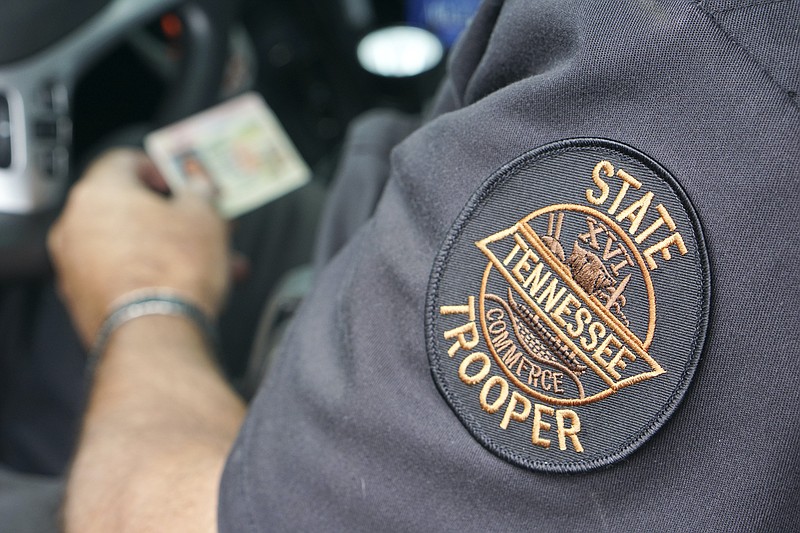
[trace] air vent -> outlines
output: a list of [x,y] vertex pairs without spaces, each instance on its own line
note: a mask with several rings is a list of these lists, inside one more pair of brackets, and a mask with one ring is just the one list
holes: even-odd
[[0,168],[9,168],[11,165],[11,133],[10,114],[8,100],[4,94],[0,94]]

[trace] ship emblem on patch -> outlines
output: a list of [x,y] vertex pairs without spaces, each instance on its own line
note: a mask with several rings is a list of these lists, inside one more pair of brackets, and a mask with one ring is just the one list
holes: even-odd
[[556,143],[530,152],[497,172],[475,194],[454,225],[434,267],[429,291],[427,325],[429,354],[436,384],[466,427],[483,445],[507,460],[534,470],[581,471],[614,462],[628,455],[666,422],[688,387],[701,352],[707,326],[710,283],[700,224],[688,199],[665,169],[635,149],[611,141],[578,139]]

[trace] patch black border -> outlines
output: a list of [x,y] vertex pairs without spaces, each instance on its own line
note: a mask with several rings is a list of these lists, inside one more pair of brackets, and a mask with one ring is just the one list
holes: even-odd
[[[683,188],[662,165],[646,154],[620,142],[601,138],[572,138],[553,142],[528,151],[493,172],[471,196],[449,230],[436,257],[429,279],[426,298],[425,323],[426,345],[433,378],[438,389],[462,424],[481,445],[497,456],[513,464],[533,471],[561,473],[581,473],[607,466],[626,458],[657,432],[676,410],[689,388],[705,347],[710,324],[711,290],[712,281],[709,261],[701,221]],[[642,164],[669,185],[687,214],[696,244],[695,253],[699,259],[701,274],[701,298],[691,353],[678,383],[664,407],[658,412],[649,426],[628,438],[619,449],[601,457],[582,461],[570,461],[558,463],[529,459],[495,442],[485,433],[474,428],[477,424],[463,407],[461,400],[450,393],[441,367],[435,334],[435,324],[438,306],[437,301],[442,272],[465,225],[472,219],[472,215],[494,191],[514,175],[517,169],[551,154],[578,150],[583,148],[599,148],[613,150]]]

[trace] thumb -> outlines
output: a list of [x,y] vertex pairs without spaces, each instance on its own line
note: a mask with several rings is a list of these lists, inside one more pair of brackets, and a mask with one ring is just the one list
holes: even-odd
[[177,191],[179,195],[185,194],[191,196],[199,197],[208,203],[213,204],[219,196],[220,190],[213,181],[207,176],[188,176],[185,185],[181,191]]
[[181,174],[184,179],[184,186],[181,191],[173,191],[177,194],[185,193],[191,195],[198,196],[212,203],[219,194],[219,190],[212,176],[206,163],[202,161],[194,151],[190,151],[183,157],[181,165]]

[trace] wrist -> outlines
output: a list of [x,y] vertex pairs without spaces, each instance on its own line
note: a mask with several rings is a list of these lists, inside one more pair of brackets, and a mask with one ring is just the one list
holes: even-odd
[[[102,324],[94,337],[94,343],[90,352],[87,370],[92,373],[100,359],[107,350],[113,337],[122,329],[130,330],[129,325],[144,321],[152,325],[154,320],[143,320],[157,317],[178,319],[178,321],[190,326],[213,353],[217,344],[217,335],[215,323],[200,306],[171,290],[160,288],[152,288],[133,291],[117,299],[111,306]],[[166,321],[162,320],[154,323],[162,323]],[[176,323],[175,319],[167,322]]]

